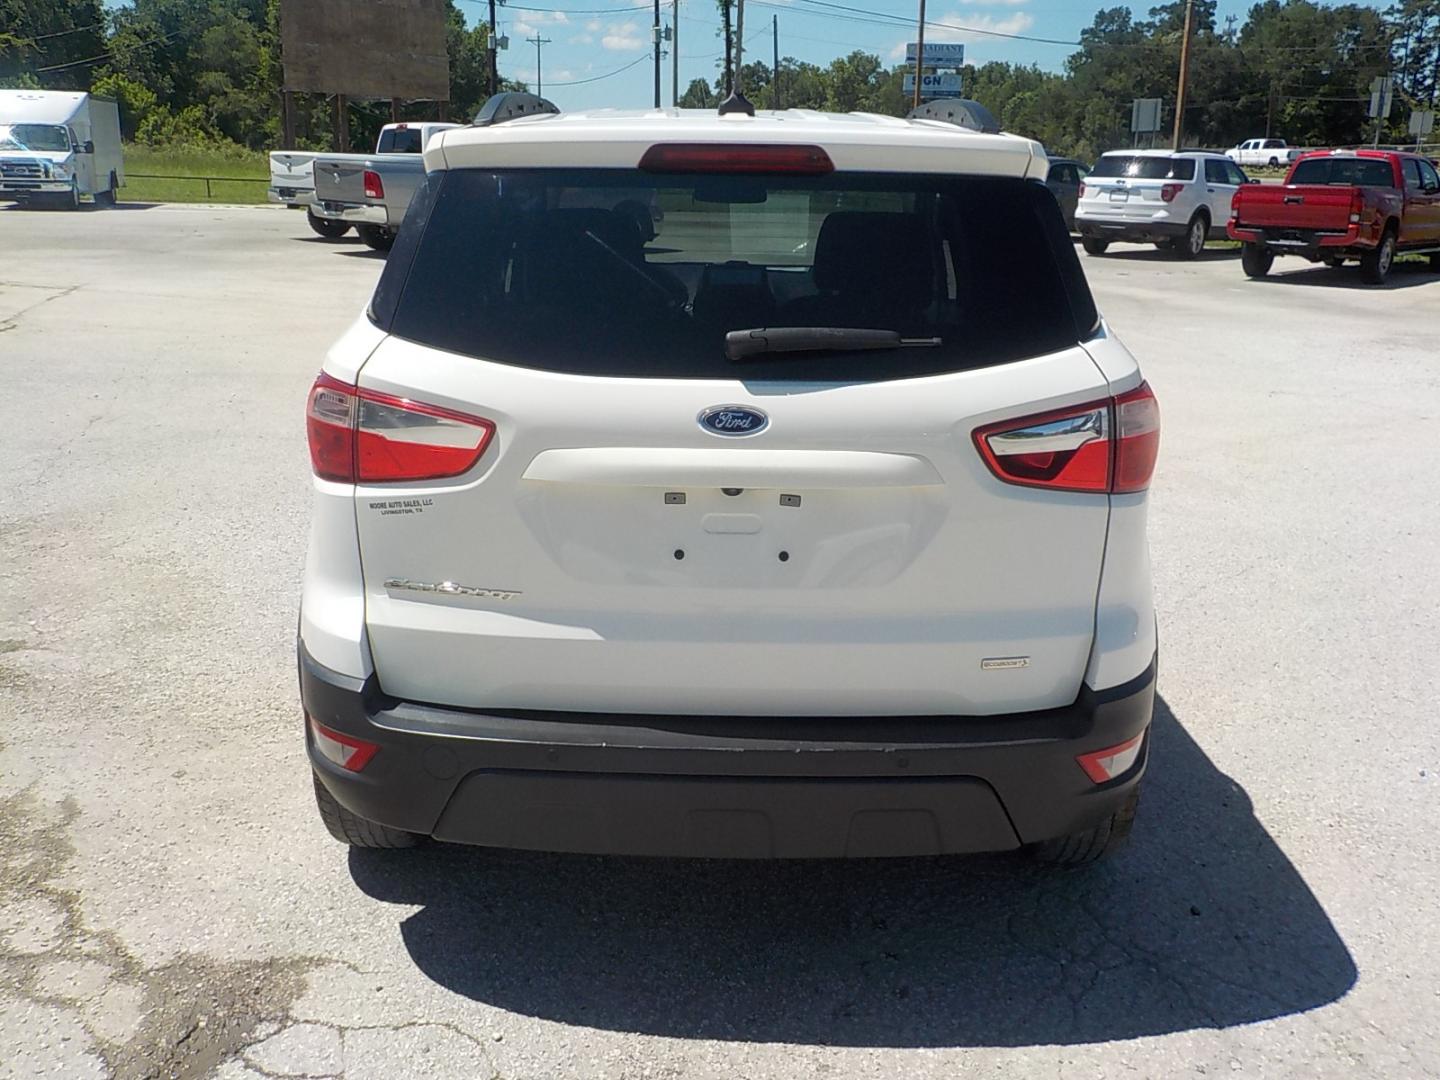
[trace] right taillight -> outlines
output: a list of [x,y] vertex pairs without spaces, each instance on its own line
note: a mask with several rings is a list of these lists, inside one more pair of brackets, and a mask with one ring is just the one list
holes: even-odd
[[307,432],[313,470],[318,478],[343,482],[374,483],[441,479],[465,474],[479,460],[494,435],[495,424],[483,418],[347,384],[322,372],[311,389],[307,410]]
[[1157,458],[1160,431],[1158,403],[1146,382],[1135,389],[1119,396],[1065,409],[994,423],[974,430],[974,441],[987,466],[1002,481],[1016,485],[1078,492],[1119,493],[1142,491],[1149,485]]

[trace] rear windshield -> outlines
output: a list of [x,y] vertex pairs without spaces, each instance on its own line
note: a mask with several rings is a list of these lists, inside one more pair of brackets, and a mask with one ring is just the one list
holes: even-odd
[[377,148],[377,153],[419,153],[423,151],[421,129],[414,128],[390,129],[381,132]]
[[1192,180],[1195,174],[1195,159],[1131,155],[1104,155],[1097,162],[1090,176],[1102,178],[1119,177],[1159,180]]
[[1306,159],[1296,164],[1288,183],[1298,184],[1393,187],[1395,182],[1389,160],[1352,158],[1327,158]]
[[[910,377],[1013,361],[1071,347],[1094,329],[1096,312],[1052,195],[1040,184],[1017,179],[848,173],[822,177],[662,175],[634,170],[548,170],[514,171],[453,170],[431,173],[418,195],[372,301],[371,318],[400,337],[465,355],[522,367],[588,375],[763,380],[864,381]],[[860,351],[775,352],[738,359],[726,357],[726,335],[733,330],[788,328],[878,329],[924,343]]]

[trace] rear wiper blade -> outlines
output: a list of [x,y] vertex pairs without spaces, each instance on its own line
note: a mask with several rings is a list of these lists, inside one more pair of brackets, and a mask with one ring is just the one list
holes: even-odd
[[890,349],[906,347],[938,347],[943,343],[940,337],[903,338],[898,331],[837,327],[783,327],[779,328],[755,328],[731,331],[726,334],[725,351],[727,358],[733,361],[766,354],[812,351],[857,351]]

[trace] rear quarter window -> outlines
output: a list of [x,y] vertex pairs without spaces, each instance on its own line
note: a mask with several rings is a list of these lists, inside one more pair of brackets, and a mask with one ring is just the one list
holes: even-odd
[[[1098,317],[1055,201],[1042,184],[1019,179],[855,173],[819,177],[658,175],[632,170],[549,169],[494,171],[473,169],[431,174],[410,211],[371,304],[372,319],[401,338],[487,361],[556,372],[599,376],[824,381],[867,381],[913,377],[1016,361],[1072,346],[1094,331]],[[938,345],[865,351],[775,354],[738,361],[725,357],[725,335],[732,330],[816,326],[894,330],[906,338],[937,340]]]

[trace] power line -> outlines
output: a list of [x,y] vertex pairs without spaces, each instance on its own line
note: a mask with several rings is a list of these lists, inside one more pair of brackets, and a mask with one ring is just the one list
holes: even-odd
[[627,71],[641,63],[651,59],[651,54],[647,53],[638,57],[631,62],[619,68],[603,74],[583,79],[558,82],[552,81],[551,86],[570,86],[581,85],[595,82],[615,76]]
[[43,34],[19,39],[22,44],[30,44],[78,33],[104,28],[106,24],[102,22],[96,24]]
[[[36,73],[45,73],[98,62],[113,58],[115,54],[111,51],[92,57],[60,64],[35,69]],[[157,38],[143,42],[136,43],[133,47],[145,47],[150,45],[166,43],[180,35],[182,31],[178,30]]]

